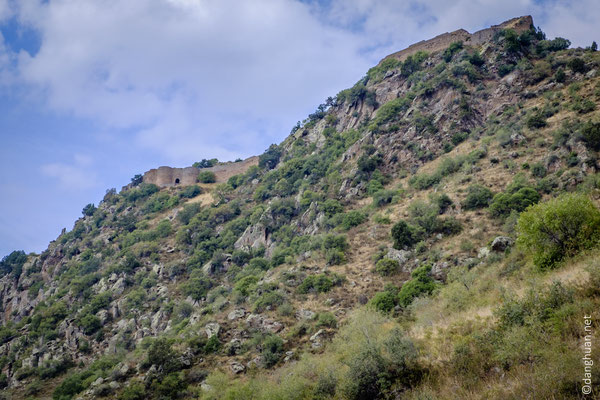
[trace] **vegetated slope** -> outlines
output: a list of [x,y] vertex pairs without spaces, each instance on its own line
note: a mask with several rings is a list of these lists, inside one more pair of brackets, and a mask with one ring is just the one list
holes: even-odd
[[[118,397],[123,399],[160,398],[401,398],[578,398],[583,370],[577,345],[583,336],[583,314],[598,318],[597,212],[600,78],[600,57],[595,50],[569,49],[566,39],[546,40],[542,32],[533,28],[516,31],[501,28],[477,47],[454,41],[444,50],[385,59],[354,86],[327,100],[280,144],[271,146],[253,167],[221,184],[164,188],[137,181],[119,193],[110,189],[98,207],[86,206],[83,216],[40,255],[13,253],[2,261],[0,288],[3,324],[0,333],[0,382],[16,398]],[[540,228],[522,221],[562,221],[566,224]],[[582,194],[547,202],[565,192]],[[549,232],[560,240],[549,239],[539,232]],[[595,365],[590,373],[599,380]]]

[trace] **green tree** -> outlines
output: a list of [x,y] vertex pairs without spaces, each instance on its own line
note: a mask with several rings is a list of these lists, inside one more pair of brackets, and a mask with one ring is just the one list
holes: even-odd
[[520,216],[517,226],[518,236],[518,242],[521,247],[532,251],[535,265],[542,269],[552,268],[563,259],[575,255],[580,251],[598,245],[600,238],[600,211],[585,194],[565,194],[557,198],[532,206]]
[[402,249],[406,247],[410,248],[419,241],[419,236],[417,229],[403,220],[401,220],[392,227],[391,234],[394,241],[394,248],[398,249]]

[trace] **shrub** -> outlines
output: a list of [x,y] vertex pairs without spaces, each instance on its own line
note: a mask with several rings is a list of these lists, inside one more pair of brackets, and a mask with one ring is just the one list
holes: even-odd
[[183,288],[184,293],[188,296],[197,301],[198,301],[205,297],[208,291],[212,286],[212,282],[205,276],[201,270],[197,269],[192,272],[188,281]]
[[423,294],[431,294],[435,288],[435,283],[429,275],[431,271],[431,266],[427,265],[423,265],[412,272],[411,279],[403,284],[398,294],[398,303],[404,307],[408,306],[413,300],[415,298]]
[[381,207],[388,204],[392,203],[394,197],[398,192],[399,191],[391,190],[379,190],[374,193],[373,194],[373,205],[376,207]]
[[507,217],[512,211],[521,212],[531,205],[535,204],[539,201],[541,197],[537,191],[531,187],[525,185],[521,182],[515,182],[507,187],[506,192],[495,195],[490,205],[489,211],[493,217]]
[[403,220],[401,220],[392,227],[391,234],[394,241],[394,248],[398,249],[402,249],[406,247],[411,248],[414,244],[418,242],[420,238],[417,229]]
[[498,66],[498,75],[501,77],[503,77],[507,75],[513,71],[515,67],[515,65],[511,64],[503,64]]
[[334,315],[330,312],[322,312],[324,313],[319,313],[317,320],[317,327],[321,327],[336,328],[337,326],[337,321]]
[[273,169],[279,162],[280,157],[282,152],[280,148],[277,145],[273,144],[259,157],[259,168]]
[[589,121],[582,126],[581,131],[582,136],[587,146],[592,149],[596,151],[600,151],[600,123],[596,123]]
[[395,260],[387,258],[381,258],[376,264],[375,271],[384,276],[388,276],[397,273],[400,267],[399,262]]
[[269,368],[275,365],[279,360],[283,352],[283,340],[279,337],[275,335],[270,335],[265,338],[262,344],[261,358],[263,363],[266,368]]
[[198,181],[202,183],[215,183],[216,181],[216,176],[214,172],[210,171],[203,171],[199,173],[198,177]]
[[183,379],[181,373],[171,373],[161,379],[154,379],[152,382],[152,387],[158,396],[158,399],[177,399],[186,388],[187,384]]
[[345,387],[343,387],[343,391],[347,398],[353,400],[379,399],[381,391],[388,386],[387,376],[386,363],[378,348],[372,345],[367,345],[357,354],[352,357],[348,363],[349,368],[347,374]]
[[214,158],[216,159],[203,159],[199,162],[194,162],[192,166],[198,168],[208,168],[212,167],[218,163],[218,159]]
[[341,225],[343,229],[348,230],[365,222],[367,218],[365,214],[360,211],[356,210],[352,210],[344,214]]
[[71,398],[85,389],[83,382],[83,378],[81,374],[74,374],[64,379],[56,388],[53,393],[52,399],[57,400],[70,400]]
[[600,238],[600,211],[585,194],[566,194],[552,200],[533,206],[522,214],[518,221],[518,243],[523,247],[532,250],[535,265],[542,269],[551,268],[564,258],[572,256],[583,250],[597,245]]
[[252,258],[249,262],[249,265],[251,268],[263,270],[268,270],[270,266],[270,264],[268,260],[264,258],[260,257],[254,257],[256,258]]
[[159,338],[154,340],[148,350],[148,354],[147,361],[149,365],[154,365],[158,368],[162,370],[164,374],[180,370],[181,366],[177,352],[173,350],[170,342],[165,338]]
[[585,63],[581,58],[575,57],[568,61],[567,65],[572,71],[578,73],[576,72],[582,73],[586,72],[586,68]]
[[321,293],[328,292],[333,286],[333,280],[324,274],[319,274],[317,275],[310,275],[306,277],[303,281],[298,287],[298,293],[305,293],[313,292]]
[[376,293],[368,304],[376,310],[384,313],[388,313],[392,311],[396,304],[397,299],[394,293],[389,291],[380,292]]
[[537,163],[532,166],[531,171],[532,176],[539,178],[543,178],[547,175],[547,171],[545,167],[542,163]]
[[27,260],[27,256],[24,251],[13,251],[8,255],[2,258],[0,262],[0,278],[11,273],[13,277],[18,278],[21,274],[23,266]]
[[143,400],[147,398],[145,387],[142,383],[136,382],[127,386],[119,396],[118,399],[121,400]]
[[322,209],[326,216],[330,217],[343,211],[343,207],[340,203],[340,202],[334,199],[327,199],[322,205]]
[[284,297],[281,293],[275,291],[271,291],[263,294],[259,297],[255,303],[254,308],[254,312],[258,312],[258,313],[262,312],[268,308],[277,308],[277,306],[283,303]]
[[96,315],[87,314],[79,319],[79,324],[86,335],[94,334],[98,329],[100,329],[102,325],[100,320]]
[[234,290],[238,292],[244,296],[248,296],[250,294],[250,290],[255,287],[255,286],[259,279],[255,276],[254,275],[250,275],[241,279],[235,284],[234,289]]
[[192,186],[188,186],[180,193],[180,197],[185,198],[192,198],[197,196],[202,193],[202,190],[200,186],[194,185],[190,185]]
[[489,204],[493,197],[493,193],[487,188],[481,185],[471,185],[468,189],[468,193],[466,198],[463,204],[464,209],[468,210],[472,210],[487,207]]
[[537,129],[546,126],[546,117],[540,112],[535,112],[526,119],[526,126],[530,129]]
[[83,208],[82,213],[85,216],[92,216],[96,210],[96,208],[94,204],[90,203]]
[[325,258],[328,265],[338,265],[343,264],[346,260],[345,253],[342,251],[335,249],[329,249],[325,251]]
[[207,341],[204,347],[204,349],[205,353],[210,354],[215,353],[219,351],[222,345],[217,335],[212,335]]

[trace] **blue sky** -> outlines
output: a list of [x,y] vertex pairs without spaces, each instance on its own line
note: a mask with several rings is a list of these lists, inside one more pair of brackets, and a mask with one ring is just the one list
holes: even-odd
[[575,46],[589,46],[592,40],[599,41],[600,4],[597,0],[565,1],[445,1],[339,0],[317,1],[274,0],[107,0],[50,1],[32,0],[0,0],[0,257],[15,249],[39,252],[65,228],[70,229],[86,203],[99,203],[107,188],[121,188],[133,175],[161,165],[186,166],[203,158],[235,159],[261,153],[270,144],[284,140],[293,125],[315,109],[325,98],[353,84],[382,57],[416,42],[460,27],[472,32],[515,16],[530,14],[549,37],[568,37]]

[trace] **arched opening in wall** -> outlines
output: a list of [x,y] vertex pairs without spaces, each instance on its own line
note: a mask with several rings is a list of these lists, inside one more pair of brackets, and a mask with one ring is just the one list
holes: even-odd
[[178,178],[176,179],[175,180],[175,184],[179,184],[180,183],[180,179]]

